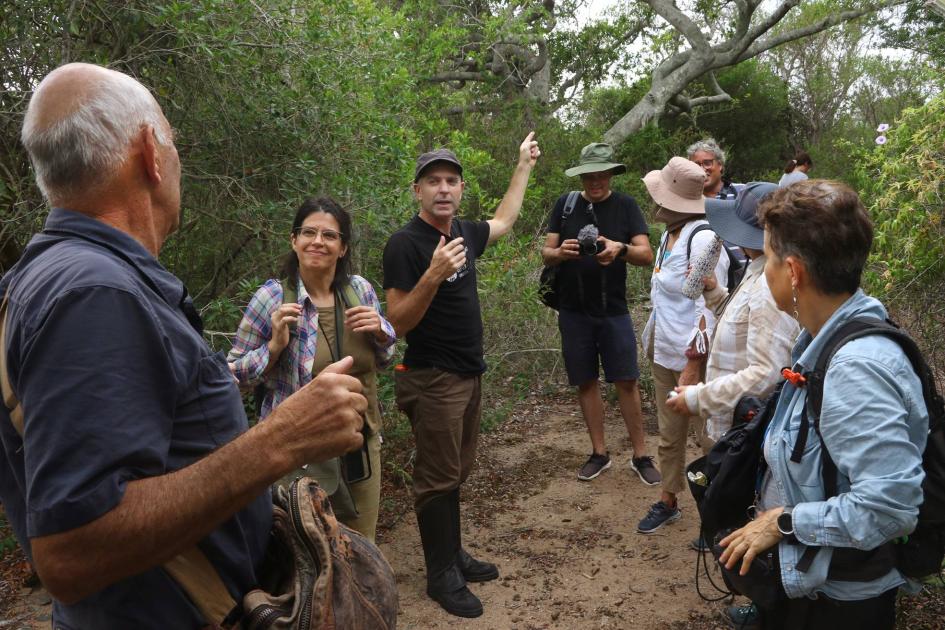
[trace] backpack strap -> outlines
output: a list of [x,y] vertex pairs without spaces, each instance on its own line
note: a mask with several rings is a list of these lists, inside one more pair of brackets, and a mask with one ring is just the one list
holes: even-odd
[[562,218],[562,226],[573,212],[576,206],[578,198],[580,197],[580,191],[570,191],[568,194],[563,211]]
[[690,232],[687,243],[686,257],[687,261],[690,259],[691,255],[692,244],[695,236],[698,233],[707,230],[711,230],[711,226],[707,223],[703,223],[698,225]]
[[[809,432],[810,418],[815,432],[821,440],[822,479],[826,499],[838,495],[838,470],[824,442],[820,429],[820,417],[823,401],[823,387],[830,361],[841,347],[852,340],[871,335],[880,335],[895,341],[907,356],[922,385],[923,393],[929,412],[930,423],[933,423],[933,409],[943,409],[943,402],[936,390],[933,375],[915,341],[894,322],[877,318],[856,318],[845,323],[832,334],[823,347],[812,370],[805,373],[807,395],[798,437],[791,455],[791,461],[800,462]],[[834,579],[854,581],[868,581],[882,576],[896,565],[891,548],[888,543],[867,551],[848,548],[835,548],[828,576]],[[808,570],[817,552],[818,547],[808,547],[797,565],[797,570],[803,572]]]
[[10,419],[17,433],[22,437],[24,430],[24,415],[22,406],[13,392],[6,362],[7,334],[7,312],[9,292],[9,286],[0,305],[0,390],[2,394],[3,403],[9,411]]

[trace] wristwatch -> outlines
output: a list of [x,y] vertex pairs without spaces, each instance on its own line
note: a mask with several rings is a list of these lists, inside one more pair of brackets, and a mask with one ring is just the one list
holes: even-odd
[[622,244],[621,248],[618,254],[618,258],[624,259],[628,251],[628,245],[626,244]]
[[794,508],[790,507],[785,507],[783,512],[778,516],[776,522],[778,530],[787,542],[792,543],[797,541],[794,530],[792,513]]

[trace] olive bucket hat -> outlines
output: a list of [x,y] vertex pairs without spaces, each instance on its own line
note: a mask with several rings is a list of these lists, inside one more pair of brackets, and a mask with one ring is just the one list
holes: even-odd
[[593,143],[584,147],[581,152],[579,164],[565,171],[565,175],[569,177],[590,173],[606,171],[611,171],[614,175],[623,173],[627,170],[624,164],[613,162],[613,149],[610,144],[602,143]]

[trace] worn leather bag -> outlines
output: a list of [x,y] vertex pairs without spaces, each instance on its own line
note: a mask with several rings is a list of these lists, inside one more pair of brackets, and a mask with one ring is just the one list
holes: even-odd
[[260,577],[261,588],[250,592],[244,597],[242,626],[248,630],[290,629],[307,630],[335,629],[344,630],[393,630],[396,626],[398,595],[393,571],[377,547],[364,537],[340,523],[335,517],[326,494],[313,479],[303,477],[294,481],[288,489],[280,488],[275,496],[272,536]]

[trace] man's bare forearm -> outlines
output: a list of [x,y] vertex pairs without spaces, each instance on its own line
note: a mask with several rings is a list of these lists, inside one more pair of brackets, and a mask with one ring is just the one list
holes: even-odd
[[315,380],[282,402],[270,416],[236,439],[183,469],[159,476],[129,481],[119,504],[95,520],[73,529],[31,540],[35,568],[52,596],[66,604],[76,602],[118,581],[161,564],[196,543],[261,494],[272,483],[306,461],[318,461],[342,454],[361,445],[361,415],[367,406],[356,379],[338,372],[350,369],[350,357],[326,368]]
[[653,263],[653,255],[652,250],[649,245],[639,245],[629,244],[627,253],[625,257],[626,261],[635,266],[647,266]]
[[557,247],[550,247],[546,246],[541,248],[541,254],[545,265],[550,266],[555,266],[560,264],[566,260],[566,258],[560,254],[560,249]]
[[271,422],[261,422],[239,438],[188,467],[165,475],[128,482],[122,500],[115,508],[88,524],[62,533],[32,539],[31,543],[37,571],[51,594],[65,604],[74,603],[118,581],[163,563],[203,538],[265,491],[267,486],[292,469],[294,463],[276,445],[280,443],[272,437]]
[[393,325],[398,338],[402,338],[419,324],[433,300],[441,283],[434,278],[431,271],[427,270],[410,292],[391,289],[387,291],[387,319]]
[[631,242],[628,245],[628,251],[626,257],[627,262],[636,266],[647,266],[653,263],[654,255],[647,235],[637,235],[631,238]]
[[519,216],[525,192],[532,169],[532,165],[527,162],[518,162],[508,188],[502,200],[497,208],[493,219],[489,221],[490,227],[489,244],[494,242],[509,232]]

